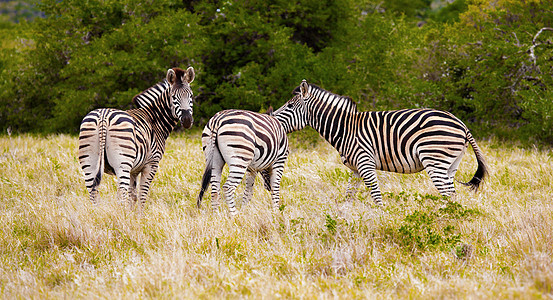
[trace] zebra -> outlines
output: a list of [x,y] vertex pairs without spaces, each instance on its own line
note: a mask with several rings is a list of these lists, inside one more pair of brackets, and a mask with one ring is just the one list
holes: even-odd
[[253,194],[253,187],[256,174],[260,172],[264,181],[264,187],[271,193],[273,208],[278,210],[280,201],[280,184],[286,159],[288,155],[288,141],[286,133],[280,123],[273,116],[242,110],[231,109],[218,112],[207,123],[202,133],[202,145],[206,161],[205,170],[202,179],[201,188],[197,200],[197,205],[200,209],[204,193],[209,183],[211,183],[212,209],[218,212],[219,204],[219,193],[222,170],[225,164],[229,164],[229,173],[223,189],[231,216],[237,215],[234,197],[236,188],[246,173],[246,185],[242,204],[248,203]]
[[380,170],[401,173],[416,173],[425,169],[441,195],[449,196],[455,193],[454,176],[468,145],[472,145],[478,165],[475,175],[468,183],[460,182],[476,192],[488,173],[488,168],[484,156],[468,128],[451,113],[432,109],[408,109],[388,111],[359,112],[351,98],[334,94],[304,80],[294,91],[295,96],[274,112],[274,116],[280,121],[287,133],[300,130],[307,126],[312,127],[339,152],[342,161],[354,174],[350,178],[346,192],[346,199],[350,200],[355,194],[362,180],[370,190],[371,197],[377,205],[383,205],[382,198],[375,170]]
[[[188,129],[193,125],[192,99],[193,95],[190,84],[195,78],[194,68],[190,67],[186,70],[175,68],[169,69],[165,79],[135,96],[132,101],[138,108],[125,111],[108,108],[96,109],[90,112],[83,118],[80,128],[78,152],[78,158],[84,174],[85,184],[90,196],[90,200],[95,203],[103,171],[111,175],[116,175],[118,180],[118,199],[132,209],[138,201],[138,212],[142,212],[150,186],[164,152],[166,140],[179,121]],[[138,175],[140,175],[140,181],[137,188]]]

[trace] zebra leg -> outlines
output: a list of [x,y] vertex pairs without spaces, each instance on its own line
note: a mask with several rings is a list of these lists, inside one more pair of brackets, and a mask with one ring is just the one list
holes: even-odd
[[91,202],[95,205],[97,204],[96,197],[97,199],[98,190],[98,186],[95,186],[89,189],[89,198]]
[[108,162],[113,169],[118,180],[118,199],[122,204],[126,206],[130,209],[131,205],[131,201],[129,196],[129,192],[131,179],[131,173],[130,175],[131,167],[131,163],[123,160],[122,157],[117,156],[117,153],[109,152],[108,150]]
[[124,171],[120,171],[117,175],[118,181],[118,198],[121,204],[127,206],[130,210],[131,206],[131,201],[129,195],[130,177],[127,172],[126,174]]
[[138,174],[131,174],[130,177],[130,184],[129,191],[131,203],[131,209],[136,204],[137,200],[137,189],[136,191],[137,183],[137,178]]
[[360,175],[358,171],[352,171],[352,176],[349,178],[348,185],[346,192],[346,201],[350,202],[353,201],[355,196],[362,181]]
[[381,206],[383,205],[381,192],[379,188],[377,175],[376,172],[376,167],[374,161],[369,161],[358,168],[360,176],[362,177],[365,184],[370,190],[371,197],[372,197],[376,205]]
[[211,201],[212,209],[215,213],[219,211],[220,199],[220,184],[222,176],[222,172],[225,162],[222,157],[219,151],[213,151],[213,155],[212,170],[210,181],[211,187]]
[[[129,195],[129,191],[131,184],[131,171],[134,160],[136,156],[136,147],[135,143],[130,142],[133,133],[127,131],[132,124],[129,125],[129,121],[120,121],[122,122],[109,127],[107,131],[105,153],[106,157],[105,162],[105,169],[112,170],[115,174],[118,180],[118,198],[121,203],[131,209],[131,201]],[[125,131],[121,131],[120,126],[125,127]]]
[[131,208],[131,206],[129,194],[127,186],[121,184],[121,181],[119,181],[119,185],[117,195],[118,193],[118,198],[121,204],[125,206],[129,209]]
[[261,171],[260,172],[262,176],[264,184],[264,188],[268,191],[271,192],[272,189],[271,184],[271,174],[272,170],[273,169],[269,168]]
[[[102,129],[94,118],[89,118],[88,122],[83,122],[80,129],[78,153],[79,162],[84,174],[84,179],[86,188],[89,193],[89,199],[93,204],[97,204],[96,200],[98,192],[98,188],[100,184],[104,170],[103,159],[104,161],[103,152],[104,154],[105,141],[100,138],[100,133]],[[99,117],[96,111],[89,113],[85,119],[90,116]]]
[[286,157],[283,158],[285,159],[274,164],[270,173],[270,179],[271,193],[274,211],[278,211],[280,207],[280,183],[281,181],[284,168],[284,162],[286,158]]
[[448,176],[448,166],[441,164],[431,165],[433,164],[427,164],[425,168],[433,183],[438,190],[441,195],[448,197],[455,193],[455,189],[453,181],[453,177]]
[[229,164],[229,174],[227,180],[223,186],[224,193],[229,209],[231,216],[235,216],[237,213],[235,201],[234,196],[236,188],[242,180],[246,172],[247,168],[242,165]]
[[130,209],[131,204],[129,195],[130,179],[130,170],[127,170],[123,168],[119,167],[120,168],[115,169],[116,176],[118,180],[118,192],[117,190],[118,198],[119,202],[123,205]]
[[99,176],[94,177],[93,180],[85,180],[86,187],[89,193],[89,198],[91,202],[96,206],[97,202],[98,189],[101,179],[102,171],[99,171]]
[[158,161],[155,161],[145,166],[141,172],[140,179],[138,195],[137,205],[136,210],[140,215],[143,211],[149,191],[151,183],[158,169]]
[[245,182],[246,180],[246,185],[243,198],[242,205],[246,205],[251,199],[253,195],[253,187],[255,182],[255,178],[257,174],[257,172],[249,170],[246,173],[246,177]]

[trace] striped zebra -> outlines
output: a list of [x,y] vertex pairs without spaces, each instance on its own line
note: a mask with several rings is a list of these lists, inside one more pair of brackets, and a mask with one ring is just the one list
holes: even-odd
[[439,192],[445,196],[449,196],[455,192],[454,183],[454,176],[469,143],[473,147],[478,165],[475,175],[468,183],[463,183],[476,191],[489,171],[483,155],[469,130],[461,121],[450,113],[431,109],[408,109],[392,111],[358,112],[356,105],[349,97],[339,96],[304,81],[294,90],[295,96],[279,109],[274,112],[274,116],[282,123],[287,133],[300,130],[307,126],[311,126],[339,152],[343,163],[353,171],[346,194],[348,199],[354,196],[360,184],[360,176],[369,189],[372,197],[377,205],[382,205],[382,197],[378,184],[376,170],[380,170],[401,173],[415,173],[425,169]]
[[218,211],[219,205],[219,193],[222,170],[226,162],[229,166],[229,173],[226,181],[223,186],[223,190],[231,215],[237,215],[234,197],[235,190],[246,173],[246,186],[243,198],[243,204],[248,203],[253,194],[253,186],[257,172],[261,172],[264,182],[264,186],[271,194],[274,208],[278,210],[280,199],[280,183],[284,167],[288,154],[288,140],[285,132],[281,125],[274,117],[264,114],[241,110],[225,110],[217,113],[209,120],[202,133],[202,144],[206,161],[206,165],[202,180],[201,189],[197,201],[198,208],[200,208],[202,199],[207,186],[211,182],[212,209]]
[[[131,209],[138,200],[138,212],[142,212],[150,186],[164,152],[166,139],[180,120],[184,128],[189,128],[193,125],[192,108],[192,91],[189,84],[194,80],[195,74],[193,67],[189,67],[186,71],[179,68],[168,69],[166,79],[133,97],[133,102],[138,108],[125,111],[107,108],[93,110],[83,118],[80,128],[78,157],[85,176],[85,184],[92,202],[96,204],[96,197],[103,172],[118,176],[118,198]],[[138,174],[140,181],[137,188]]]

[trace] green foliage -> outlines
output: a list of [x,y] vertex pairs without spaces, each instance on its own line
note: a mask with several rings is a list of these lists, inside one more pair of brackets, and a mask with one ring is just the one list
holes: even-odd
[[[428,42],[426,58],[420,68],[420,73],[424,79],[436,85],[441,94],[428,99],[435,107],[451,111],[463,120],[474,124],[477,129],[491,128],[518,130],[521,138],[535,137],[544,141],[553,141],[553,132],[550,117],[553,112],[550,99],[550,92],[553,82],[550,73],[553,63],[550,59],[553,53],[552,43],[553,31],[546,30],[537,35],[541,29],[553,24],[553,15],[546,12],[550,9],[550,3],[533,1],[526,3],[519,1],[475,1],[469,3],[468,10],[460,16],[460,22],[427,31],[426,38]],[[535,61],[530,55],[532,47],[535,52]]]
[[460,234],[454,234],[454,227],[451,225],[447,225],[440,229],[433,228],[436,221],[436,216],[423,212],[416,211],[412,214],[405,217],[404,223],[398,230],[400,244],[408,249],[413,248],[424,250],[427,248],[436,248],[440,246],[447,248],[458,243],[460,240]]
[[445,1],[304,0],[295,2],[281,0],[240,2],[196,0],[192,1],[156,0],[146,5],[139,1],[61,1],[47,0],[39,2],[28,22],[13,24],[8,16],[0,19],[2,42],[0,49],[0,130],[9,127],[17,131],[76,132],[81,119],[89,110],[100,107],[132,108],[131,97],[163,79],[167,68],[194,66],[198,75],[193,87],[197,102],[195,109],[197,124],[201,126],[217,111],[230,108],[264,111],[270,106],[278,107],[291,97],[291,92],[303,78],[335,93],[352,97],[361,110],[377,110],[425,107],[447,110],[458,116],[477,134],[492,134],[553,143],[552,69],[553,31],[540,29],[553,25],[549,2],[508,0],[492,1],[457,0],[450,4]]
[[[77,131],[80,120],[91,109],[99,107],[116,107],[127,109],[131,107],[130,100],[135,94],[162,80],[168,67],[177,66],[185,67],[191,64],[189,60],[198,54],[197,34],[202,31],[195,27],[197,17],[183,10],[171,1],[157,1],[148,7],[136,1],[105,3],[101,1],[42,1],[40,7],[48,16],[32,23],[30,29],[36,47],[27,49],[22,55],[24,63],[3,73],[3,77],[12,79],[11,85],[7,83],[6,88],[12,88],[12,94],[16,101],[2,97],[3,102],[9,100],[7,118],[2,120],[2,128],[9,124],[21,130]],[[173,14],[162,13],[170,10]]]
[[456,251],[461,241],[461,235],[456,228],[458,222],[464,220],[470,220],[474,217],[480,215],[480,211],[465,208],[460,204],[446,197],[430,195],[411,195],[403,192],[398,195],[389,194],[398,201],[409,201],[413,199],[420,204],[420,208],[415,210],[404,217],[397,228],[388,228],[388,235],[391,240],[408,251],[413,252],[438,249],[443,251],[444,250],[452,249]]
[[411,64],[417,54],[410,49],[423,46],[421,32],[417,27],[413,27],[412,21],[404,18],[393,19],[386,15],[380,14],[370,14],[359,19],[356,26],[349,26],[344,34],[336,39],[333,45],[318,54],[313,70],[313,78],[306,78],[319,84],[326,89],[342,95],[347,95],[357,102],[360,110],[380,110],[404,107],[407,98],[412,98],[416,92],[413,87],[405,82]]
[[[329,213],[325,214],[325,218],[324,229],[318,234],[320,240],[328,244],[333,244],[336,240],[336,238],[340,235],[337,235],[338,229],[338,221],[334,219]],[[345,225],[342,222],[341,225]]]
[[429,18],[436,21],[441,22],[449,22],[451,23],[459,21],[459,15],[467,10],[468,5],[466,0],[456,0],[451,3],[437,10],[433,11],[429,13]]
[[332,218],[333,217],[328,214],[326,214],[325,221],[325,226],[328,231],[328,232],[330,235],[334,235],[336,232],[337,221]]
[[209,38],[206,42],[205,49],[206,56],[202,60],[205,66],[205,71],[202,75],[202,82],[205,86],[206,92],[198,95],[197,99],[200,104],[201,113],[210,116],[221,109],[234,108],[261,111],[271,106],[278,106],[288,99],[292,90],[310,72],[309,67],[313,52],[325,48],[337,30],[336,25],[344,16],[347,2],[343,0],[312,1],[307,0],[297,4],[286,1],[251,1],[241,4],[226,2],[215,5],[208,3],[201,3],[195,6],[195,11],[202,11],[202,23]]
[[9,26],[4,21],[14,22],[18,22],[26,20],[31,20],[35,18],[41,16],[41,12],[33,5],[33,1],[18,1],[4,0],[0,2],[0,27]]

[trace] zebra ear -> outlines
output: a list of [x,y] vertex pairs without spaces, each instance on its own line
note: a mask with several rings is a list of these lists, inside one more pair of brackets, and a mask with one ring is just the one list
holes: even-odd
[[195,72],[193,67],[189,67],[186,71],[184,77],[184,81],[188,82],[189,84],[194,81],[195,76]]
[[306,80],[304,79],[300,85],[300,94],[302,98],[307,98],[308,94],[308,84]]
[[168,82],[172,85],[175,83],[176,79],[176,75],[173,69],[168,69],[166,78]]

